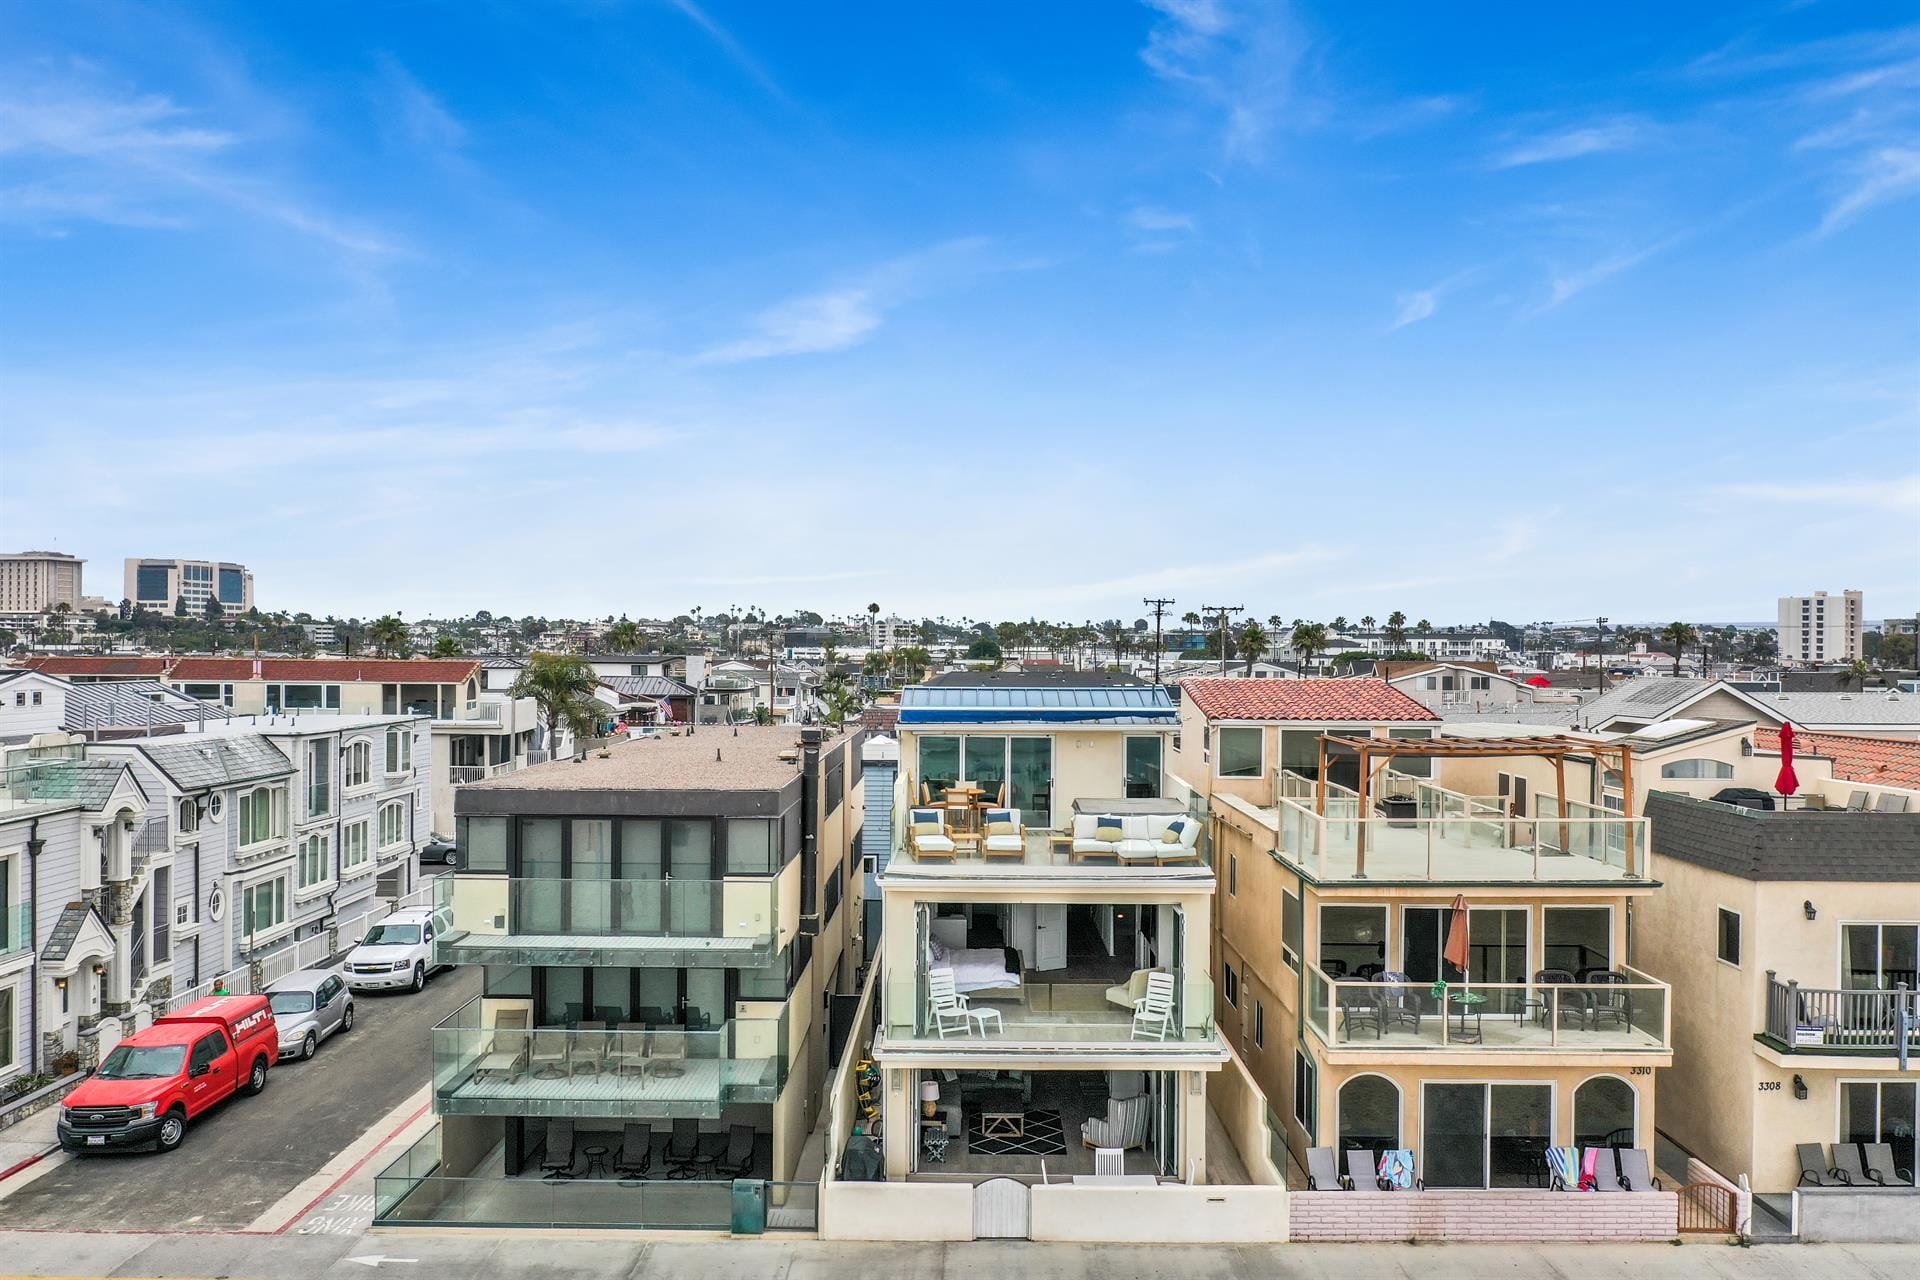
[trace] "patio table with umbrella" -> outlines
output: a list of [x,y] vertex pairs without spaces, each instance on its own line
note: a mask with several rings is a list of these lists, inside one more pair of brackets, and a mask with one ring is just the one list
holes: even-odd
[[[1468,972],[1469,948],[1469,909],[1464,895],[1456,895],[1450,910],[1447,936],[1443,954],[1445,961],[1464,976]],[[1463,986],[1461,990],[1448,992],[1448,998],[1455,1008],[1457,1027],[1452,1038],[1462,1043],[1479,1043],[1482,1038],[1479,1009],[1487,1003],[1487,996]],[[1473,1027],[1469,1030],[1467,1019],[1473,1017]]]

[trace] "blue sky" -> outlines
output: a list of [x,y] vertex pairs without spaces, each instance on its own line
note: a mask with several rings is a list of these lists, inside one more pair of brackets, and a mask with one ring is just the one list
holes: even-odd
[[662,0],[636,4],[6,5],[0,16],[0,547],[55,545],[90,559],[89,589],[115,595],[124,555],[238,558],[255,568],[263,606],[340,612],[638,614],[745,606],[1067,618],[1137,616],[1143,594],[1293,616],[1762,619],[1781,592],[1863,587],[1871,616],[1920,608],[1920,30],[1910,5],[1522,6],[1498,15],[1446,6],[1208,2],[812,6]]

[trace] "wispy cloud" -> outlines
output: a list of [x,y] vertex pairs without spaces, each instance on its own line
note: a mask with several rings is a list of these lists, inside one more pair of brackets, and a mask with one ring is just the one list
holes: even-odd
[[1584,292],[1643,264],[1687,239],[1693,231],[1674,234],[1636,248],[1618,252],[1578,268],[1554,270],[1549,276],[1549,297],[1536,309],[1536,313],[1558,307]]
[[1396,296],[1395,317],[1386,330],[1390,333],[1431,318],[1439,310],[1441,303],[1446,296],[1478,274],[1478,268],[1469,268],[1453,274],[1425,288],[1402,293]]
[[1638,118],[1617,116],[1587,124],[1556,130],[1516,141],[1490,160],[1490,168],[1505,169],[1570,160],[1588,155],[1629,150],[1640,146],[1650,135],[1650,126]]
[[1210,111],[1224,162],[1258,161],[1283,112],[1295,104],[1295,82],[1305,47],[1286,9],[1279,5],[1235,5],[1223,0],[1143,0],[1146,5],[1161,15],[1139,56],[1155,76],[1198,97]]
[[743,71],[773,98],[785,102],[789,100],[785,91],[746,48],[737,41],[728,30],[713,19],[692,0],[669,0],[673,7],[698,27]]
[[1190,232],[1197,231],[1197,224],[1192,215],[1149,204],[1140,204],[1130,208],[1125,215],[1125,223],[1133,230],[1145,233]]
[[1860,478],[1841,482],[1818,481],[1733,483],[1717,486],[1713,491],[1720,496],[1754,503],[1791,504],[1878,509],[1896,511],[1920,511],[1920,473],[1887,479]]
[[1888,147],[1874,152],[1865,158],[1856,171],[1854,183],[1828,208],[1819,225],[1817,234],[1823,236],[1841,228],[1876,206],[1920,193],[1920,148]]
[[378,58],[379,99],[385,115],[396,127],[401,136],[414,145],[432,151],[451,152],[463,149],[469,141],[468,128],[457,119],[440,98],[428,90],[393,56],[384,53]]

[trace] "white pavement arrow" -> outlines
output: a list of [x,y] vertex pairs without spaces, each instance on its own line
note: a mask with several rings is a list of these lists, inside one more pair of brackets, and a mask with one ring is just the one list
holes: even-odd
[[383,1255],[365,1255],[346,1259],[346,1261],[376,1268],[384,1263],[415,1263],[418,1259],[394,1257]]

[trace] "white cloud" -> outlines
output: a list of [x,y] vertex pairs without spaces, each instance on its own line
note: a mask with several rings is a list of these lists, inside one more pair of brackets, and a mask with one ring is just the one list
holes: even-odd
[[1640,145],[1650,133],[1645,123],[1629,117],[1617,117],[1592,124],[1552,132],[1519,141],[1489,162],[1492,168],[1500,169],[1563,161],[1594,154],[1627,150]]
[[851,288],[788,299],[759,313],[750,336],[708,349],[698,358],[705,363],[731,363],[787,355],[838,351],[859,344],[882,325],[882,315],[869,288]]
[[1724,484],[1714,491],[1723,496],[1757,504],[1792,504],[1859,509],[1877,509],[1901,512],[1920,511],[1920,473],[1885,480],[1861,479],[1848,481],[1760,482]]
[[1266,139],[1295,98],[1295,79],[1305,48],[1284,8],[1277,5],[1230,5],[1220,0],[1143,0],[1161,15],[1139,57],[1156,76],[1198,97],[1212,113],[1224,159],[1229,163],[1260,160]]
[[1401,293],[1396,296],[1395,317],[1386,330],[1390,333],[1431,318],[1438,311],[1443,298],[1478,274],[1479,268],[1469,268],[1453,274],[1425,288]]
[[1559,306],[1591,288],[1640,265],[1679,243],[1691,233],[1681,232],[1640,247],[1606,257],[1580,268],[1569,270],[1557,270],[1551,274],[1549,282],[1549,298],[1538,310],[1549,310]]
[[1871,154],[1859,168],[1854,185],[1831,206],[1821,220],[1817,234],[1824,236],[1846,225],[1874,206],[1920,193],[1920,149],[1887,146]]
[[771,96],[783,102],[787,100],[787,94],[758,61],[732,35],[727,29],[714,20],[692,0],[670,0],[671,5],[704,32],[742,70]]
[[469,132],[439,98],[423,86],[409,71],[390,55],[379,57],[380,105],[403,136],[417,146],[436,151],[456,151],[467,146]]
[[1143,204],[1130,207],[1125,216],[1125,222],[1133,230],[1145,233],[1187,232],[1191,233],[1197,231],[1196,220],[1189,214],[1170,210],[1152,205]]

